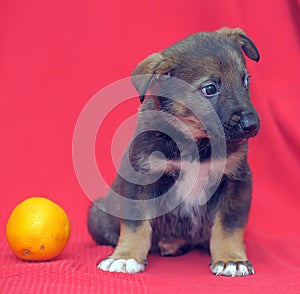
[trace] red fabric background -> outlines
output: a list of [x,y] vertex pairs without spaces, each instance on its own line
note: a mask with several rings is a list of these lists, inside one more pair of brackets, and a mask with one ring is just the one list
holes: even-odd
[[[212,292],[275,293],[300,293],[300,239],[299,186],[300,156],[299,113],[300,19],[299,0],[242,1],[238,0],[136,1],[57,1],[24,1],[13,0],[0,2],[0,79],[1,197],[0,220],[0,293],[208,293]],[[86,217],[89,201],[82,191],[76,179],[72,163],[72,139],[75,123],[83,107],[96,92],[108,84],[128,76],[137,63],[149,54],[161,50],[190,33],[217,29],[222,26],[242,27],[260,49],[261,59],[260,63],[248,62],[252,78],[251,83],[252,99],[261,117],[262,125],[260,134],[251,141],[250,161],[253,169],[254,179],[253,205],[246,235],[248,255],[255,266],[256,275],[243,278],[214,277],[208,270],[209,256],[196,251],[177,258],[165,258],[154,255],[149,256],[149,266],[143,274],[133,275],[105,273],[95,269],[96,262],[110,253],[113,249],[94,245],[86,230]],[[8,247],[5,236],[5,227],[8,217],[14,206],[27,197],[37,195],[46,196],[63,206],[70,218],[72,225],[71,238],[65,250],[55,261],[38,263],[24,262],[16,259]],[[107,179],[111,181],[115,173],[107,154],[109,144],[100,138],[104,150],[96,150]],[[123,113],[133,114],[139,104],[137,100],[123,107]],[[113,125],[107,128],[102,138],[108,137]]]

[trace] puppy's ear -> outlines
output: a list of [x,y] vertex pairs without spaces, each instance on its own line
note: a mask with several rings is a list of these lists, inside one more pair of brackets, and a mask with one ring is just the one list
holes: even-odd
[[132,74],[132,81],[138,92],[140,96],[141,104],[144,100],[146,94],[152,82],[154,77],[158,78],[160,76],[168,73],[171,69],[172,60],[163,56],[161,53],[154,53],[138,64],[138,65]]
[[258,50],[255,45],[249,38],[243,30],[238,28],[233,29],[225,27],[223,28],[222,28],[217,31],[216,32],[220,33],[228,37],[234,41],[239,45],[246,55],[248,57],[253,60],[258,61],[259,61],[260,57]]

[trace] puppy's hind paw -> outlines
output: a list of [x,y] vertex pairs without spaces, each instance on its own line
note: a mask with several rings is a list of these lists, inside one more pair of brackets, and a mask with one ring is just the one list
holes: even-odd
[[218,276],[220,275],[227,276],[245,276],[254,274],[254,270],[252,265],[251,262],[247,261],[243,261],[233,262],[229,261],[229,262],[218,261],[211,266],[211,272]]
[[102,261],[101,261],[97,267],[98,268],[104,271],[114,272],[133,273],[137,273],[145,270],[145,266],[146,265],[138,263],[136,260],[132,259],[124,260],[126,259],[119,259],[107,258]]

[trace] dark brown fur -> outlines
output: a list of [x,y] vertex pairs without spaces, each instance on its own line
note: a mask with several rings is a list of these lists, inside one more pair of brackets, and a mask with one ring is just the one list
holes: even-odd
[[[130,183],[118,175],[112,186],[113,190],[130,199],[149,199],[158,197],[170,189],[179,179],[179,168],[174,162],[185,157],[192,162],[197,159],[190,146],[192,141],[197,144],[202,163],[210,159],[211,151],[210,142],[202,122],[181,102],[189,98],[188,93],[175,102],[165,98],[163,94],[165,84],[169,76],[183,80],[201,91],[209,84],[218,88],[219,95],[208,98],[221,121],[225,134],[227,149],[227,161],[220,185],[206,204],[202,205],[187,206],[183,203],[171,211],[149,221],[121,219],[110,215],[98,207],[108,207],[110,194],[104,199],[98,199],[90,209],[88,224],[89,232],[98,244],[117,246],[110,260],[126,259],[133,259],[141,264],[146,258],[148,251],[159,251],[164,255],[177,255],[199,245],[209,248],[212,256],[211,271],[218,275],[245,275],[253,273],[252,264],[248,262],[244,247],[243,234],[247,222],[251,199],[251,174],[247,161],[248,144],[247,139],[256,135],[259,128],[259,118],[250,101],[246,67],[242,51],[252,60],[259,61],[259,55],[255,46],[242,30],[225,28],[214,33],[201,33],[192,35],[159,53],[152,54],[137,66],[133,73],[133,82],[139,93],[142,104],[140,110],[140,117],[137,130],[143,126],[155,129],[160,123],[146,116],[146,112],[151,109],[166,112],[182,120],[192,133],[187,134],[171,121],[165,122],[169,129],[184,146],[184,154],[180,153],[179,148],[170,137],[160,132],[154,131],[140,134],[132,141],[129,151],[131,163],[135,170],[142,172],[149,171],[149,156],[155,151],[162,152],[170,164],[164,171],[163,175],[154,183],[143,186]],[[148,91],[163,93],[145,98]],[[159,165],[151,172],[156,173],[160,169]],[[120,168],[126,171],[126,165],[122,164]],[[147,78],[142,74],[154,74]],[[193,99],[192,103],[200,103]],[[172,196],[167,200],[172,202]],[[126,266],[121,270],[126,272]],[[110,270],[108,266],[105,270]]]

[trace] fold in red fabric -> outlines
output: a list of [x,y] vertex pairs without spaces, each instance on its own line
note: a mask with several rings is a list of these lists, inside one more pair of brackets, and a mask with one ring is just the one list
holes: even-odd
[[[299,231],[300,219],[299,206],[300,146],[299,115],[300,17],[299,0],[251,1],[240,1],[236,0],[138,1],[21,1],[16,0],[0,2],[0,93],[1,153],[0,264],[0,293],[9,293],[230,293],[300,293],[300,236]],[[261,117],[261,132],[250,143],[250,162],[253,171],[254,185],[252,208],[245,238],[248,255],[255,268],[255,275],[242,278],[216,277],[209,272],[209,256],[199,251],[193,251],[183,256],[172,258],[150,255],[148,259],[149,264],[145,272],[135,275],[102,272],[96,268],[97,262],[111,253],[113,248],[96,245],[87,233],[86,222],[87,210],[90,202],[77,181],[72,160],[72,141],[75,125],[81,111],[93,95],[111,83],[130,75],[136,64],[150,54],[161,50],[191,33],[215,30],[223,26],[242,28],[255,43],[261,54],[261,59],[258,63],[247,61],[251,77],[251,98]],[[72,228],[70,241],[61,255],[54,260],[47,262],[26,262],[17,259],[9,249],[5,237],[5,225],[13,207],[28,196],[47,196],[62,206],[70,217]],[[102,128],[98,133],[95,152],[100,170],[109,185],[117,173],[110,157],[110,148],[114,131],[123,120],[136,113],[139,102],[137,98],[120,105],[120,109],[112,111],[110,119],[103,122]],[[128,130],[117,145],[116,160],[118,162],[132,131]],[[108,188],[103,185],[99,194],[105,194]]]

